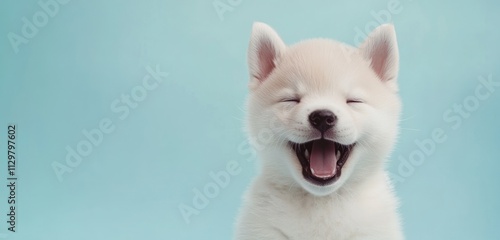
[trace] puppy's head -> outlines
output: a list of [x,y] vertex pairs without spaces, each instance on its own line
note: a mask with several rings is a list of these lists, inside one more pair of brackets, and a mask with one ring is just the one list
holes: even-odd
[[247,121],[247,126],[251,142],[263,160],[262,174],[273,181],[291,185],[297,184],[312,194],[320,196],[330,194],[350,182],[354,183],[366,178],[372,172],[381,170],[385,159],[391,150],[398,132],[398,122],[400,110],[400,101],[397,93],[398,51],[395,33],[393,25],[383,25],[374,30],[360,47],[356,48],[330,40],[322,39],[307,40],[291,46],[286,46],[275,31],[264,23],[255,23],[252,31],[248,54],[250,76]]

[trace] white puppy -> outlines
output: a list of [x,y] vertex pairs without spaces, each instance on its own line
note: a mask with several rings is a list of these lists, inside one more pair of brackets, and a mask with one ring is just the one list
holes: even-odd
[[397,81],[399,56],[395,32],[393,25],[383,25],[374,30],[358,49],[332,40],[314,39],[287,46],[273,29],[262,23],[254,23],[248,53],[250,77],[250,92],[247,109],[247,128],[250,139],[261,161],[261,171],[247,192],[237,225],[235,240],[402,240],[403,236],[397,211],[398,202],[394,195],[385,167],[385,163],[397,138],[401,102],[397,93]]

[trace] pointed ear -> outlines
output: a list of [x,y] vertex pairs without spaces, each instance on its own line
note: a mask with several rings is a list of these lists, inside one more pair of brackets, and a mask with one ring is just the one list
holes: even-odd
[[275,68],[277,61],[282,55],[286,47],[286,46],[277,33],[269,26],[263,23],[257,22],[253,24],[253,25],[249,47],[248,52],[248,62],[250,74],[250,88],[252,89],[256,87],[266,79]]
[[392,88],[397,91],[397,81],[399,66],[399,55],[396,36],[394,26],[391,24],[385,24],[378,27],[370,33],[365,42],[361,44],[360,49],[361,52],[365,58],[371,61],[371,67],[380,79],[388,84]]

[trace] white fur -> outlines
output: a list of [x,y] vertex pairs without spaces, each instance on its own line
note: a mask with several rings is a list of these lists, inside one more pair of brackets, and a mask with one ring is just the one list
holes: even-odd
[[[240,216],[238,220],[235,239],[240,240],[396,240],[403,240],[397,210],[398,205],[384,166],[397,137],[400,108],[400,101],[397,94],[398,52],[395,32],[392,25],[383,25],[374,30],[359,48],[351,47],[328,39],[312,39],[287,47],[274,30],[263,23],[254,23],[248,54],[250,77],[250,94],[248,99],[247,128],[249,137],[261,160],[261,171],[248,190]],[[319,137],[320,133],[310,126],[307,116],[316,109],[329,109],[339,118],[335,127],[324,134],[325,138],[345,145],[357,143],[343,168],[341,178],[328,186],[318,186],[303,179],[298,158],[287,142],[303,143]],[[282,99],[300,98],[300,103],[282,102]],[[364,103],[346,103],[346,99],[361,99]]]

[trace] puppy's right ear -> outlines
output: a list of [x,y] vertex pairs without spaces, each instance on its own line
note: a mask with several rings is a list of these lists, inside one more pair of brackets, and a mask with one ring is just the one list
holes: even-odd
[[276,64],[286,48],[286,46],[277,33],[269,26],[263,23],[257,22],[253,24],[253,25],[249,47],[248,52],[248,60],[250,76],[250,81],[249,86],[252,90],[259,86],[272,72],[275,68]]

